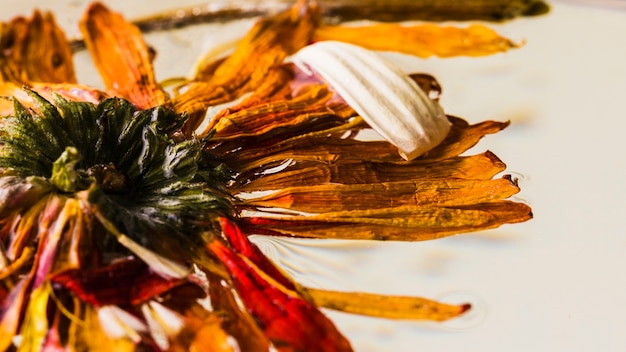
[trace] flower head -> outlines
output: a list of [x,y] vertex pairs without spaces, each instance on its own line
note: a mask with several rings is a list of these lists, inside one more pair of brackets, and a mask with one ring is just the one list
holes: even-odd
[[[488,121],[474,125],[444,114],[435,99],[438,83],[428,75],[408,75],[390,68],[391,80],[373,90],[367,78],[378,74],[375,64],[365,77],[352,70],[356,91],[368,91],[367,102],[350,95],[350,87],[335,74],[310,74],[285,60],[312,41],[320,25],[318,8],[301,1],[290,9],[260,21],[228,57],[203,65],[195,77],[170,98],[155,80],[148,49],[137,28],[99,3],[91,6],[80,23],[87,45],[105,81],[106,91],[75,84],[66,42],[51,16],[35,15],[32,20],[15,21],[4,35],[14,36],[18,46],[27,46],[36,35],[16,35],[21,31],[52,36],[61,48],[41,43],[42,57],[57,57],[51,65],[65,67],[55,76],[45,76],[19,54],[2,56],[2,91],[15,97],[0,104],[0,127],[0,348],[88,350],[107,345],[113,350],[260,350],[345,351],[352,347],[318,306],[380,317],[443,320],[455,317],[469,309],[469,305],[448,305],[420,298],[326,291],[301,286],[280,270],[247,238],[252,234],[316,238],[425,240],[527,220],[532,217],[529,207],[506,199],[520,190],[510,177],[493,179],[505,166],[492,152],[471,156],[458,156],[484,136],[506,127],[507,123]],[[428,147],[400,150],[413,155],[404,160],[399,156],[393,130],[384,125],[391,116],[375,105],[388,104],[417,104],[403,120],[412,129],[412,116],[426,129],[435,117],[443,132],[418,134],[417,138],[437,135]],[[388,138],[365,141],[356,136],[377,127]],[[324,28],[324,36],[341,36],[342,27]],[[398,101],[393,82],[402,82],[405,95]],[[350,62],[335,61],[340,73],[350,69]],[[359,56],[360,49],[345,53]]]

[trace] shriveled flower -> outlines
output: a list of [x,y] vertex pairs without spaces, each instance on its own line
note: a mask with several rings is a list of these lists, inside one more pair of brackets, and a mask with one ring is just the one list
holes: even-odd
[[[156,82],[148,48],[137,28],[99,3],[91,6],[80,23],[86,43],[105,82],[105,92],[76,84],[68,44],[51,15],[35,14],[32,19],[17,19],[2,27],[2,42],[11,44],[0,58],[1,93],[15,98],[0,102],[0,300],[0,349],[49,350],[91,350],[332,351],[350,351],[350,344],[318,307],[387,318],[445,320],[466,312],[470,305],[449,305],[421,298],[327,291],[300,286],[275,266],[247,237],[252,234],[298,237],[419,241],[531,219],[530,207],[506,199],[520,190],[510,176],[494,179],[506,166],[491,152],[470,156],[459,156],[485,135],[499,131],[508,124],[490,121],[470,125],[458,117],[445,116],[446,136],[404,161],[395,146],[387,140],[360,140],[357,135],[388,118],[376,113],[360,117],[330,76],[307,74],[286,59],[308,45],[321,29],[328,40],[343,33],[342,27],[321,27],[318,7],[302,1],[289,10],[259,21],[229,57],[201,65],[196,76],[170,98]],[[436,116],[413,116],[427,126],[431,118],[445,119],[433,96],[439,84],[427,74],[407,77],[397,70],[392,73],[415,90],[425,105],[436,108]],[[391,83],[370,91],[385,105],[393,98]],[[35,61],[27,49],[36,39],[42,64]],[[357,91],[368,88],[369,81],[362,79],[354,83]],[[471,52],[472,42],[460,52]]]

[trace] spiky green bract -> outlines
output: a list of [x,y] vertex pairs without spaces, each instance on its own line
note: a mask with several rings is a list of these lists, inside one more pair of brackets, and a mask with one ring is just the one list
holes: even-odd
[[[25,208],[34,196],[27,196],[29,192],[40,197],[49,191],[69,196],[88,189],[89,196],[85,198],[96,207],[129,236],[151,230],[187,233],[207,225],[214,216],[230,215],[232,211],[229,199],[221,192],[219,184],[209,177],[211,170],[199,170],[202,144],[195,137],[175,141],[172,137],[180,130],[184,118],[163,107],[139,111],[128,101],[116,98],[107,99],[96,105],[85,102],[72,102],[55,95],[53,104],[29,90],[35,109],[27,109],[16,100],[13,116],[2,118],[0,140],[0,207]],[[22,193],[23,202],[9,200]]]

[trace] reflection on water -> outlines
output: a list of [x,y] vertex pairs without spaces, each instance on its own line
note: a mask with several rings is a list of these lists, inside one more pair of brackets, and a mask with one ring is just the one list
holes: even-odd
[[[283,270],[293,277],[296,281],[306,286],[331,288],[337,288],[337,285],[341,286],[343,276],[357,275],[366,260],[368,254],[373,247],[371,241],[353,241],[306,239],[290,239],[261,236],[252,236],[251,239],[261,250],[267,256]],[[343,275],[337,275],[338,271]]]

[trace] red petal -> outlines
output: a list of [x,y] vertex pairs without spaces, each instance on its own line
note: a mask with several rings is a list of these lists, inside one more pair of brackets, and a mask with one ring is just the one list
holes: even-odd
[[341,334],[329,319],[324,316],[314,305],[300,297],[297,292],[289,290],[262,273],[254,264],[232,251],[219,241],[213,241],[208,246],[209,250],[221,259],[232,275],[232,279],[238,293],[244,304],[279,351],[352,351],[350,344]]
[[296,288],[292,281],[283,274],[260,250],[256,245],[250,242],[248,238],[235,223],[231,222],[225,218],[220,218],[221,227],[232,248],[239,254],[247,258],[255,264],[261,270],[289,290],[296,290]]
[[131,259],[126,259],[107,266],[90,271],[75,269],[66,270],[52,277],[51,281],[60,285],[73,292],[82,300],[95,306],[114,305],[126,306],[138,304],[167,291],[186,282],[186,280],[178,279],[166,279],[150,271],[149,267],[139,260]]

